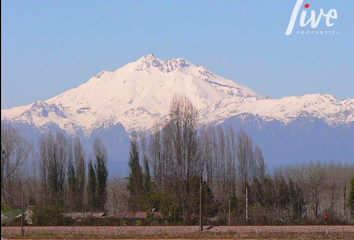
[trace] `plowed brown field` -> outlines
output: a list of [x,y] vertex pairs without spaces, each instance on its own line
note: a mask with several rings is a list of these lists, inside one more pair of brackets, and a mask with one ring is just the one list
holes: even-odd
[[[354,239],[354,226],[221,226],[213,227],[200,233],[198,226],[126,226],[124,227],[25,227],[25,237],[35,239],[41,238],[60,239],[97,239],[101,238],[108,239],[199,239],[335,239]],[[19,238],[20,234],[20,227],[1,227],[1,236],[7,238]]]

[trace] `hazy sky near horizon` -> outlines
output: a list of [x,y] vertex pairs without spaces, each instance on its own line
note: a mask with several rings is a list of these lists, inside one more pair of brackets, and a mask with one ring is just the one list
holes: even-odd
[[[338,18],[331,29],[339,30],[339,35],[297,35],[296,32],[301,29],[297,21],[291,36],[285,34],[296,0],[275,0],[183,1],[49,1],[2,0],[1,8],[1,108],[5,109],[47,99],[80,85],[102,70],[112,71],[147,54],[152,53],[158,58],[165,59],[182,57],[197,65],[203,65],[216,74],[233,80],[252,89],[260,94],[269,95],[274,98],[312,93],[330,93],[339,99],[354,98],[354,1],[322,0],[304,0],[310,4],[309,10],[315,10],[317,16],[321,7],[326,14],[332,7],[338,11]],[[324,18],[317,29],[326,28]]]

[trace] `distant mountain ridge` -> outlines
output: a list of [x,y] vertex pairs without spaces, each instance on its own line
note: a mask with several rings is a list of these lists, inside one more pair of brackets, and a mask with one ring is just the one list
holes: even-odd
[[[292,123],[302,121],[298,128],[305,127],[313,122],[319,121],[328,126],[328,129],[349,128],[346,134],[351,133],[354,120],[354,98],[340,101],[331,95],[311,94],[300,96],[285,97],[281,99],[272,99],[268,96],[262,96],[250,89],[237,83],[214,74],[202,66],[197,66],[182,58],[162,60],[151,54],[145,56],[114,71],[103,71],[77,87],[45,101],[39,101],[28,105],[0,111],[2,123],[18,126],[24,134],[35,142],[36,136],[49,131],[58,130],[73,136],[79,136],[85,139],[91,139],[99,134],[112,148],[120,142],[122,146],[121,153],[128,151],[129,133],[136,130],[141,131],[149,131],[155,123],[160,123],[167,118],[171,99],[175,93],[186,95],[200,111],[201,125],[233,123],[237,122],[242,125],[245,118],[257,121],[257,130],[259,134],[272,123],[276,122],[278,127],[286,128]],[[353,159],[354,153],[350,156],[336,156],[343,159]],[[117,158],[126,161],[127,156]],[[255,141],[260,137],[255,134]],[[118,135],[113,137],[113,132]]]

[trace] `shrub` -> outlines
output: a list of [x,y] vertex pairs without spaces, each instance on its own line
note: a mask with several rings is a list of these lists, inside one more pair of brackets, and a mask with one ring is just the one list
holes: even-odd
[[33,219],[33,225],[42,226],[65,226],[73,224],[74,220],[65,216],[64,213],[63,207],[57,206],[41,206],[43,207],[38,207],[34,208]]

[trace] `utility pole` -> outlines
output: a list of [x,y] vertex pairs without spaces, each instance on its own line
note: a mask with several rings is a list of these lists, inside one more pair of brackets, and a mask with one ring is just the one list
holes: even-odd
[[200,232],[204,231],[203,230],[203,213],[202,209],[203,201],[202,197],[203,189],[202,185],[203,183],[203,177],[202,179],[203,170],[201,170],[200,177]]
[[21,217],[21,236],[24,236],[24,231],[23,222],[24,218],[23,220],[24,216],[24,191],[22,188],[22,202]]
[[231,201],[229,198],[229,226],[231,226]]
[[248,187],[246,183],[246,221],[248,221]]

